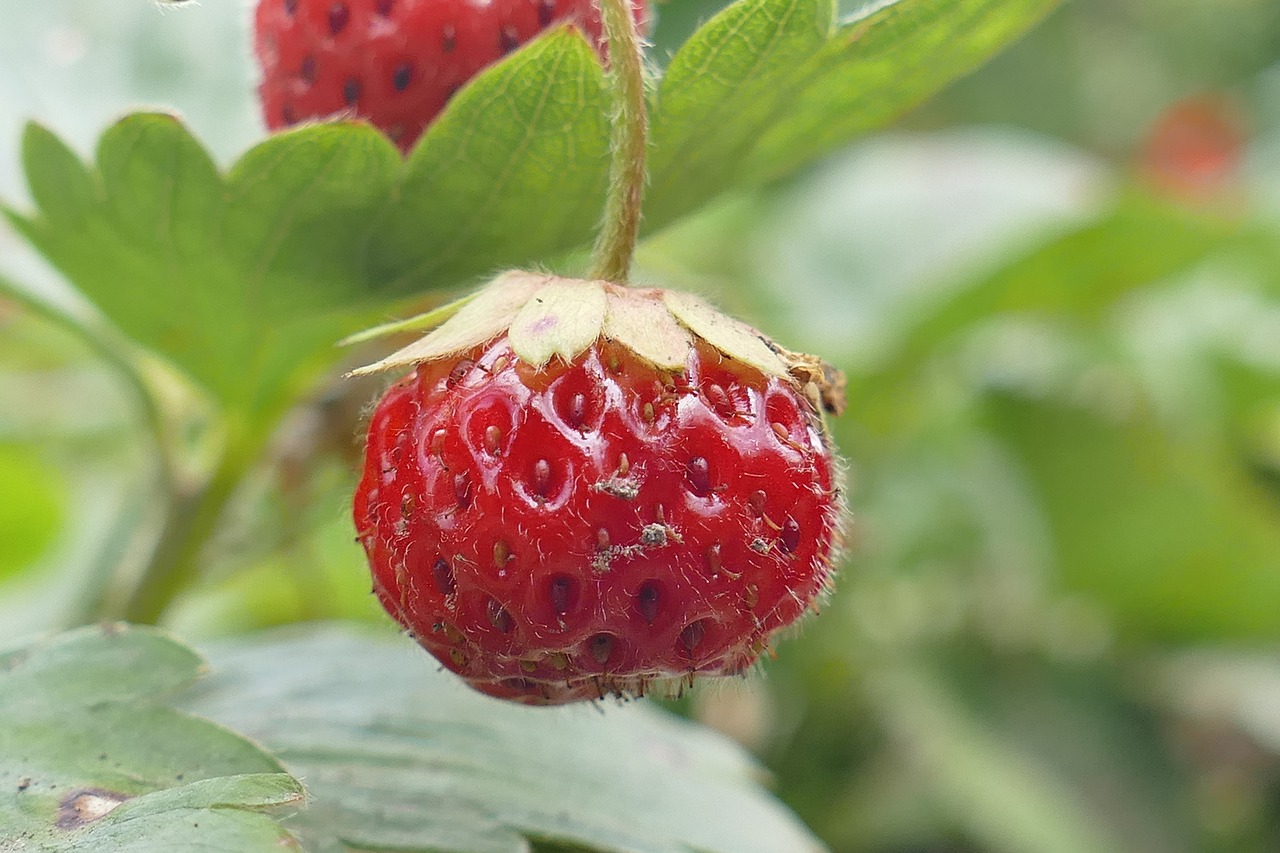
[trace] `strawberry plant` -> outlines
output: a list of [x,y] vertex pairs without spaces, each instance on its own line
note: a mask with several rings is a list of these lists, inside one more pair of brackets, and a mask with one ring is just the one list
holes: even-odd
[[0,849],[759,852],[1270,850],[1280,838],[1274,701],[1278,581],[1276,266],[1273,16],[1106,2],[1039,0],[546,0],[259,0],[257,5],[70,1],[24,7],[0,34]]

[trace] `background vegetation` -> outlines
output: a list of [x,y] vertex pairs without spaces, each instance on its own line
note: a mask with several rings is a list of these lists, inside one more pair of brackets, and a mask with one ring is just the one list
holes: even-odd
[[[826,103],[791,116],[746,157],[732,147],[751,127],[741,113],[671,118],[669,136],[690,138],[700,185],[683,180],[679,158],[655,157],[653,236],[642,247],[637,278],[707,293],[793,347],[822,353],[850,374],[850,409],[835,427],[849,466],[857,538],[828,606],[750,682],[704,687],[672,709],[730,734],[764,762],[776,793],[831,851],[1041,853],[1280,850],[1280,35],[1270,0],[1075,0],[979,70],[887,126],[982,51],[961,37],[983,32],[994,50],[1052,3],[844,2],[846,16],[894,5],[919,8],[924,30],[887,26],[881,66],[857,65]],[[218,177],[176,124],[146,117],[111,130],[98,153],[99,178],[80,165],[111,121],[139,105],[174,107],[222,166],[258,142],[244,9],[234,3],[174,8],[64,0],[10,10],[0,31],[0,195],[17,213],[0,240],[0,574],[0,645],[28,650],[0,658],[0,847],[17,814],[28,745],[50,737],[50,689],[73,727],[106,690],[127,719],[158,692],[261,740],[285,761],[249,748],[219,769],[175,746],[225,734],[165,733],[189,718],[148,704],[146,736],[111,745],[111,756],[162,753],[146,780],[192,762],[207,778],[244,777],[232,793],[178,786],[168,802],[130,803],[140,817],[245,812],[240,850],[278,838],[274,816],[298,799],[286,768],[342,808],[303,811],[288,824],[315,848],[514,850],[528,837],[543,849],[796,851],[816,842],[744,780],[751,771],[737,751],[633,707],[552,723],[485,703],[481,713],[402,649],[373,599],[347,516],[360,410],[378,387],[333,379],[351,354],[327,349],[344,332],[406,310],[499,264],[533,257],[571,269],[594,208],[567,210],[560,235],[531,232],[518,210],[464,235],[417,237],[474,202],[464,176],[440,194],[430,150],[411,164],[433,207],[391,211],[374,257],[340,255],[392,179],[392,152],[353,127],[288,139]],[[672,769],[645,752],[558,779],[562,756],[521,753],[527,744],[596,743],[595,760],[629,737],[688,751],[696,791],[723,815],[706,828],[672,790],[617,826],[610,820],[638,789],[668,786]],[[189,689],[196,660],[160,636],[132,631],[110,678],[83,678],[100,646],[79,633],[30,649],[28,639],[105,615],[152,618],[211,657],[215,678]],[[724,2],[675,0],[661,7],[651,57],[660,65]],[[278,316],[238,291],[248,269],[272,285],[287,325],[270,352],[246,368],[244,352]],[[263,221],[296,214],[310,237],[285,234],[271,264],[255,267]],[[332,157],[329,184],[290,173],[285,155],[307,147]],[[209,529],[193,553],[155,557],[177,520]],[[476,712],[507,750],[481,756],[456,721]],[[47,759],[73,777],[100,754],[91,741]],[[199,223],[216,215],[233,225],[218,266]],[[258,637],[259,628],[333,620],[367,625]],[[198,188],[159,211],[155,175]],[[739,80],[744,108],[777,81]],[[449,113],[476,122],[488,88]],[[563,39],[520,54],[537,73],[537,50],[574,53]],[[570,171],[567,189],[595,186],[596,171]],[[155,680],[119,686],[138,660]],[[528,795],[540,783],[565,795],[550,805]],[[77,158],[46,132],[21,129],[33,117],[69,143]],[[273,719],[284,706],[300,715],[290,727]],[[764,815],[733,836],[740,814]],[[415,693],[393,687],[408,667]],[[344,210],[307,219],[338,198]]]

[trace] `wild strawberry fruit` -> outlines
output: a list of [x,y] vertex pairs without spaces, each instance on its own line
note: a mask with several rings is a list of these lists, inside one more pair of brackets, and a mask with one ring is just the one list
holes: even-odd
[[375,592],[388,612],[444,665],[483,693],[530,704],[554,704],[675,689],[699,676],[741,673],[768,647],[772,636],[810,610],[828,585],[842,518],[838,466],[824,431],[820,408],[837,409],[839,392],[819,361],[776,349],[755,332],[688,295],[516,272],[506,274],[426,337],[369,370],[416,364],[416,369],[387,390],[371,418],[364,473],[355,498],[354,520],[371,565]]
[[[267,127],[278,129],[306,120],[344,114],[366,118],[407,151],[457,90],[482,69],[557,22],[572,22],[581,28],[604,56],[600,15],[593,0],[293,0],[258,0],[255,19],[255,50],[264,75],[259,91]],[[643,22],[645,15],[643,0],[635,0],[636,20]]]

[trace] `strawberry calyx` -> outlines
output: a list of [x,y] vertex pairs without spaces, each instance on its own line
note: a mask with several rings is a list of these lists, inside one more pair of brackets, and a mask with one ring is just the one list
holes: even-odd
[[448,359],[504,334],[508,336],[515,357],[535,368],[544,368],[554,357],[569,363],[602,339],[623,346],[644,363],[661,370],[680,371],[698,342],[704,342],[723,355],[770,376],[787,379],[808,398],[815,410],[837,414],[844,409],[844,378],[838,370],[815,356],[788,351],[752,327],[721,312],[697,296],[679,291],[625,286],[606,281],[566,278],[546,273],[516,270],[502,273],[482,289],[426,317],[443,320],[422,337],[379,361],[352,371],[352,375],[365,375],[414,367],[427,362]]

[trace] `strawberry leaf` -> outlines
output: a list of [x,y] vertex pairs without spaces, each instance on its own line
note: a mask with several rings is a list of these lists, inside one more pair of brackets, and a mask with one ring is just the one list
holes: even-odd
[[531,849],[613,853],[801,853],[823,849],[795,818],[758,786],[759,767],[730,742],[644,705],[554,708],[533,710],[474,694],[406,640],[378,639],[335,627],[302,630],[228,643],[211,651],[215,674],[194,691],[187,706],[246,732],[283,755],[292,772],[307,778],[310,807],[287,820],[309,850],[324,853],[353,849],[443,853],[514,853]]
[[697,32],[673,58],[658,92],[655,109],[651,191],[647,211],[650,225],[667,223],[727,190],[786,174],[857,135],[885,124],[959,75],[970,72],[1056,5],[1056,0],[904,0],[877,4],[862,18],[836,25],[834,4],[825,0],[745,0],[735,3]]
[[398,165],[393,147],[370,128],[329,126],[273,138],[254,149],[223,179],[201,147],[174,118],[139,114],[117,124],[101,139],[95,170],[85,169],[55,137],[35,125],[28,129],[24,147],[26,168],[40,214],[30,218],[12,215],[11,221],[129,336],[172,359],[222,402],[248,411],[274,412],[290,383],[322,357],[335,339],[354,324],[349,314],[369,299],[359,267],[370,228],[369,209],[383,203]]
[[194,652],[155,631],[110,625],[83,629],[0,654],[0,796],[0,849],[36,849],[54,851],[219,849],[247,851],[295,848],[293,837],[262,811],[302,801],[302,788],[264,751],[229,731],[166,706],[162,700],[196,680],[201,662]]
[[[549,259],[588,243],[602,208],[607,168],[607,101],[604,77],[595,53],[574,29],[561,28],[539,38],[470,81],[404,162],[381,135],[357,123],[315,125],[273,137],[252,149],[223,176],[194,137],[171,117],[131,115],[103,135],[94,165],[86,166],[49,132],[31,127],[23,144],[25,168],[37,211],[28,216],[9,211],[12,223],[128,335],[169,358],[242,418],[268,424],[334,355],[330,342],[391,311],[408,295],[453,287],[495,268]],[[966,73],[1044,14],[1056,0],[898,0],[882,3],[853,23],[836,25],[834,0],[739,0],[695,34],[675,56],[653,98],[652,197],[645,224],[654,231],[732,189],[785,175],[854,135],[887,121],[958,75]]]
[[563,28],[533,42],[462,89],[412,152],[397,198],[370,253],[375,280],[387,282],[386,289],[397,293],[429,286],[448,286],[498,267],[522,264],[570,249],[588,241],[603,209],[608,167],[608,101],[597,54],[575,31]]

